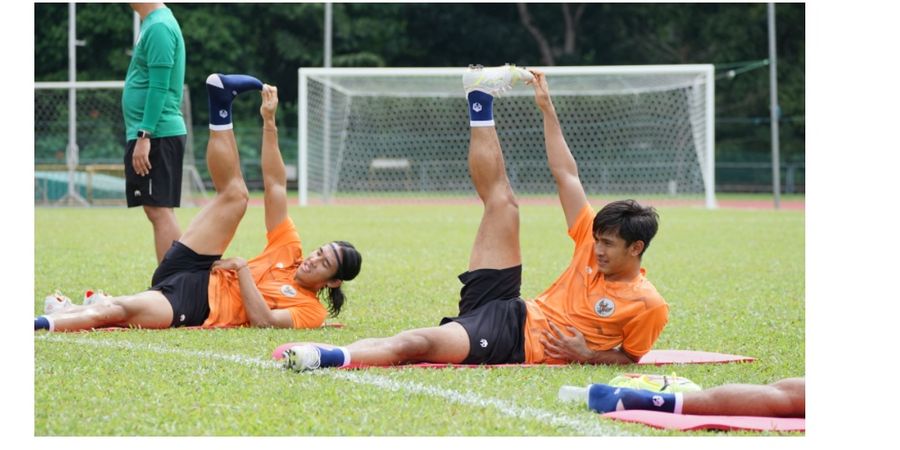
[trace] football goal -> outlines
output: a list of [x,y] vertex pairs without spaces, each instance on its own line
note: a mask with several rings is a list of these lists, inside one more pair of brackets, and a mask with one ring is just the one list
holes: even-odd
[[[300,68],[299,73],[298,147],[300,204],[379,198],[385,201],[474,195],[467,169],[469,130],[467,107],[461,83],[462,68]],[[712,209],[716,205],[714,189],[714,70],[712,65],[671,65],[663,66],[593,66],[544,68],[566,140],[579,166],[580,178],[590,196],[692,198]],[[494,103],[494,116],[512,187],[520,195],[555,194],[555,184],[546,162],[542,117],[534,102],[532,87],[516,87]]]

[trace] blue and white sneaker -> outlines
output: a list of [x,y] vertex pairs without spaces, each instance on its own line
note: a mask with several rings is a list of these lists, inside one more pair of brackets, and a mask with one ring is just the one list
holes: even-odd
[[54,293],[45,297],[44,310],[44,314],[49,314],[60,311],[73,305],[70,299],[57,290]]
[[502,93],[520,84],[532,81],[533,77],[532,73],[523,68],[508,63],[502,66],[486,68],[480,65],[470,65],[468,69],[463,75],[463,84],[466,95],[473,91],[478,91],[486,93],[492,96],[498,96]]
[[292,347],[284,352],[283,357],[284,363],[283,367],[287,369],[291,369],[298,372],[313,370],[318,369],[321,364],[321,355],[319,350],[315,345],[306,344]]

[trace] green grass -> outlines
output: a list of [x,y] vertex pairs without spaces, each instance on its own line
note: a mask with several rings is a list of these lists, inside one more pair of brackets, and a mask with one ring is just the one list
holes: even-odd
[[[387,336],[409,328],[434,326],[442,316],[455,314],[460,284],[455,276],[464,270],[481,211],[477,205],[292,207],[291,212],[308,249],[332,239],[350,240],[364,253],[361,276],[347,285],[348,301],[339,319],[346,328],[297,331],[252,329],[197,331],[180,330],[34,334],[35,407],[34,430],[36,436],[81,435],[454,435],[547,436],[591,434],[704,435],[708,433],[675,433],[603,420],[581,407],[556,401],[558,387],[606,381],[623,372],[668,373],[673,370],[705,387],[731,382],[764,383],[805,373],[804,213],[795,211],[754,211],[660,208],[661,226],[644,259],[647,274],[670,304],[670,320],[655,348],[694,349],[757,356],[756,363],[668,367],[622,366],[583,366],[462,370],[380,369],[295,374],[278,368],[269,358],[273,347],[288,341],[319,341],[344,345],[362,337]],[[155,264],[150,226],[140,210],[120,208],[70,209],[35,209],[35,315],[42,310],[43,297],[58,287],[77,301],[85,288],[101,288],[116,295],[146,289]],[[545,289],[568,263],[572,248],[559,206],[524,205],[521,209],[524,268],[523,295],[530,298]],[[227,255],[255,256],[265,243],[262,207],[250,207]],[[184,228],[198,209],[187,208],[176,211]]]

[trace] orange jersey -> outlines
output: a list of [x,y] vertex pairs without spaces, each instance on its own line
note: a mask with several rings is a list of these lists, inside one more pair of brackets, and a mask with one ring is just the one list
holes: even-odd
[[525,325],[525,363],[548,363],[559,362],[545,355],[541,341],[544,331],[550,331],[548,319],[566,333],[571,334],[565,327],[572,326],[584,334],[588,347],[594,351],[609,350],[621,345],[623,351],[635,357],[640,357],[649,351],[668,321],[668,305],[655,288],[645,277],[645,269],[641,268],[638,276],[631,281],[607,282],[599,270],[593,247],[594,243],[592,228],[594,212],[590,205],[585,205],[568,233],[575,243],[575,251],[570,265],[551,286],[535,299],[526,301],[527,313]]
[[[285,309],[290,312],[294,328],[314,328],[322,325],[328,313],[313,292],[300,287],[293,279],[298,267],[303,262],[301,241],[292,219],[288,218],[267,234],[267,246],[260,255],[247,262],[257,288],[270,309]],[[250,324],[243,305],[237,273],[231,270],[218,270],[211,273],[209,284],[209,299],[210,313],[203,327],[229,326],[237,326]]]

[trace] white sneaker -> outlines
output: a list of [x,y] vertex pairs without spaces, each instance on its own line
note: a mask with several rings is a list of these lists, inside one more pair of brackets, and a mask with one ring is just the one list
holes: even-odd
[[313,370],[320,367],[321,356],[318,348],[313,345],[306,344],[292,347],[284,352],[284,368],[293,370],[297,372]]
[[87,290],[84,295],[83,302],[84,306],[90,305],[101,302],[103,300],[110,299],[114,296],[109,295],[102,291],[97,291]]
[[64,295],[57,289],[53,294],[45,297],[44,314],[50,314],[61,310],[73,305],[70,299]]
[[481,91],[493,96],[499,96],[502,92],[506,91],[519,84],[533,80],[533,74],[525,69],[508,63],[502,66],[486,68],[480,65],[470,65],[468,69],[463,75],[463,84],[466,95],[473,91]]

